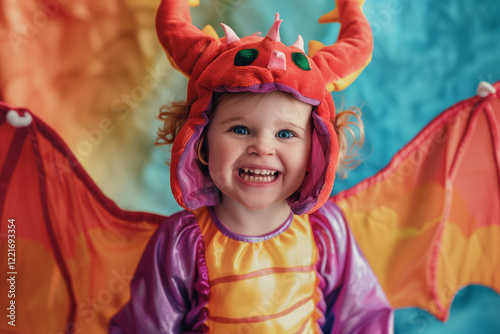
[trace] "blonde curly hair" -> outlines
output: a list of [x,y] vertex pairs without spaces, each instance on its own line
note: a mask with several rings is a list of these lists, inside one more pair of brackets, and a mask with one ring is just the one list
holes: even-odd
[[337,172],[342,178],[347,177],[348,171],[358,166],[361,161],[359,156],[359,152],[363,146],[365,138],[364,131],[364,125],[361,117],[362,113],[360,107],[351,107],[350,109],[344,110],[337,114],[334,122],[334,126],[336,130],[339,144],[339,162]]

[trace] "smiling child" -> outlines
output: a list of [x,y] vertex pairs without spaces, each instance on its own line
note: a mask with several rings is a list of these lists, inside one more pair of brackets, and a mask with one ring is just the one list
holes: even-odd
[[281,43],[279,35],[279,15],[265,37],[253,36],[239,38],[229,27],[224,26],[226,37],[222,39],[201,32],[191,24],[189,10],[184,0],[164,0],[159,8],[157,20],[159,38],[176,67],[190,77],[186,104],[175,103],[162,109],[159,117],[166,122],[158,135],[165,143],[172,143],[171,184],[175,199],[186,209],[168,218],[158,229],[148,244],[132,281],[130,302],[114,317],[110,325],[110,333],[393,333],[393,311],[376,278],[359,249],[338,207],[329,200],[341,151],[347,146],[341,129],[345,128],[345,118],[336,114],[330,90],[345,88],[371,60],[372,38],[369,26],[360,9],[363,0],[338,0],[331,17],[340,19],[342,27],[338,41],[333,46],[323,46],[306,56],[301,36],[291,47]]

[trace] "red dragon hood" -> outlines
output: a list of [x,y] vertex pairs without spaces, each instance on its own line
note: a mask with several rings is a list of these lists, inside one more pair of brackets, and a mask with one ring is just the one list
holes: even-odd
[[157,30],[159,38],[173,66],[189,77],[187,99],[191,107],[187,121],[178,134],[173,144],[171,166],[171,184],[174,197],[181,206],[190,210],[217,204],[220,200],[220,192],[200,166],[197,151],[198,143],[212,111],[212,102],[216,93],[229,92],[248,92],[263,93],[277,90],[289,93],[299,100],[313,106],[313,127],[311,156],[314,161],[301,186],[287,201],[295,215],[313,212],[324,204],[332,190],[338,161],[339,149],[336,132],[332,123],[335,119],[335,108],[330,91],[343,89],[353,81],[370,61],[373,46],[371,30],[361,10],[362,0],[337,0],[336,9],[322,17],[323,22],[340,21],[342,25],[338,40],[334,45],[325,46],[318,42],[310,43],[308,57],[304,52],[303,40],[300,36],[292,46],[286,46],[280,41],[279,28],[281,21],[277,13],[274,23],[265,37],[251,36],[240,38],[227,26],[223,25],[226,36],[220,40],[210,26],[201,31],[192,24],[188,5],[186,0],[163,0],[157,15]]

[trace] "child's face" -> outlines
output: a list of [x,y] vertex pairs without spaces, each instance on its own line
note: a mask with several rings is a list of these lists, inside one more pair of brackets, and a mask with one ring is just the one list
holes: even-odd
[[312,124],[311,117],[312,107],[281,92],[274,92],[263,94],[246,94],[242,96],[230,96],[223,99],[210,122],[207,134],[209,173],[214,183],[223,194],[223,202],[226,196],[248,208],[255,209],[265,208],[280,201],[284,201],[298,189],[303,181],[310,157]]

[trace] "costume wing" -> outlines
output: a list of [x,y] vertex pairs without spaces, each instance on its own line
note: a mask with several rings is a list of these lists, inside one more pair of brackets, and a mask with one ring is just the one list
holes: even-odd
[[[497,82],[486,97],[473,97],[456,104],[442,113],[427,126],[405,147],[397,153],[386,168],[352,188],[338,194],[331,199],[341,207],[365,255],[371,264],[391,302],[395,308],[416,306],[427,310],[441,320],[447,319],[452,300],[458,289],[470,284],[482,284],[500,292],[500,82]],[[488,86],[481,89],[488,91]]]
[[7,311],[7,315],[15,315],[0,322],[0,333],[105,333],[110,318],[129,298],[129,284],[143,250],[152,233],[165,217],[141,212],[129,212],[121,210],[98,189],[57,134],[39,119],[24,109],[14,110],[0,102],[0,234],[2,267],[5,273],[8,261],[7,279],[1,278],[0,283],[0,307],[5,312],[14,303],[14,310]]

